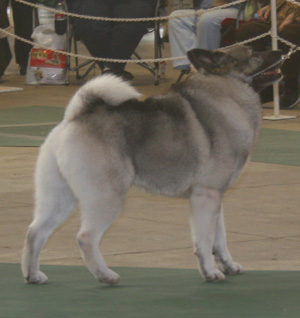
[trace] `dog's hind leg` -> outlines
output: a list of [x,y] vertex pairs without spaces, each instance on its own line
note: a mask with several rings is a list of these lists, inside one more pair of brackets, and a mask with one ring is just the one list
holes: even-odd
[[89,270],[96,279],[107,284],[115,284],[119,282],[119,275],[108,268],[100,251],[99,246],[102,237],[105,232],[110,226],[116,218],[121,210],[125,199],[125,193],[117,191],[110,186],[110,184],[103,184],[103,188],[88,189],[89,195],[84,194],[79,199],[80,210],[82,215],[82,223],[81,228],[77,236],[78,243],[81,251],[82,256]]
[[222,208],[218,219],[216,234],[213,250],[214,255],[219,268],[224,274],[238,274],[242,272],[242,267],[240,264],[233,262],[232,258],[227,248],[226,235],[224,221],[223,213]]
[[25,280],[30,283],[37,283],[39,284],[47,282],[47,276],[43,273],[39,271],[39,257],[41,250],[49,237],[53,232],[72,212],[76,208],[77,201],[73,195],[68,185],[61,175],[57,167],[56,161],[52,153],[44,146],[39,157],[36,173],[36,187],[35,210],[34,219],[29,227],[23,251],[22,262],[22,269]]
[[218,220],[220,212],[221,202],[221,195],[219,191],[207,188],[194,189],[190,198],[191,206],[191,215],[190,219],[191,227],[195,248],[195,254],[197,255],[200,269],[206,281],[221,281],[225,279],[224,274],[219,270],[215,268],[214,258],[212,254]]

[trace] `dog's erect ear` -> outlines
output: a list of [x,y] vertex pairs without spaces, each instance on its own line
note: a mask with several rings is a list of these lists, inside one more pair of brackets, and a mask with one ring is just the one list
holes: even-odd
[[218,52],[200,49],[193,49],[189,51],[188,50],[187,55],[192,64],[198,70],[202,68],[209,73],[222,75],[227,73],[230,69],[231,62],[233,61],[232,57],[224,53],[218,51]]

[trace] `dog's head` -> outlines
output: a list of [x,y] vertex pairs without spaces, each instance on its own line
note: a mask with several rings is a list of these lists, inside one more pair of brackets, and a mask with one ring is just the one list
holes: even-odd
[[258,92],[264,88],[278,81],[282,78],[279,68],[282,64],[281,51],[254,52],[251,47],[241,46],[236,46],[236,47],[222,51],[211,51],[200,49],[194,49],[187,52],[188,58],[197,70],[203,70],[207,73],[223,76],[229,76],[237,78],[251,85]]

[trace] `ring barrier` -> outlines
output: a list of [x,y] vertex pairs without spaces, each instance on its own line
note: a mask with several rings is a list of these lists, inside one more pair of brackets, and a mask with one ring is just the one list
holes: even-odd
[[[141,59],[137,60],[131,59],[126,60],[124,59],[117,59],[101,58],[84,55],[76,54],[69,52],[61,50],[52,50],[52,51],[72,57],[83,58],[81,59],[92,60],[102,62],[125,63],[137,63],[170,62],[170,61],[186,59],[186,56],[173,57],[153,59]],[[183,14],[173,15],[158,17],[150,18],[152,17],[146,18],[125,19],[117,18],[110,18],[81,15],[68,12],[62,12],[67,16],[79,18],[96,20],[103,21],[142,22],[159,21],[166,21],[173,18],[186,17],[190,16],[194,16],[197,12]],[[49,49],[45,46],[43,46],[18,36],[11,32],[5,29],[0,28],[0,32],[6,35],[36,47],[44,49]],[[235,46],[248,44],[259,39],[271,35],[272,37],[272,32],[270,31],[256,37],[225,47],[227,49]],[[59,13],[61,11],[42,5],[36,4],[23,0],[15,0],[17,2],[37,8],[41,8],[55,13]],[[208,12],[229,7],[238,4],[248,1],[246,0],[238,0],[228,4],[203,10],[204,9],[198,10],[202,12]],[[289,58],[296,50],[300,50],[300,47],[298,47],[292,43],[276,35],[277,39],[281,41],[287,45],[291,48],[289,52],[284,58]],[[294,0],[286,0],[291,2],[300,6],[300,4]],[[225,48],[219,48],[220,51],[224,50]]]
[[[271,116],[267,116],[263,117],[264,119],[269,120],[274,120],[293,119],[297,117],[293,116],[280,115],[279,90],[279,83],[275,83],[274,85],[273,83],[273,115]],[[278,38],[277,23],[277,15],[276,0],[272,0],[270,1],[271,9],[271,28],[272,50],[277,50],[278,48],[278,42],[279,36]],[[289,58],[292,53],[293,50],[295,50],[295,46],[291,47],[290,46],[290,51],[283,57],[282,58],[284,59]]]
[[[137,18],[115,18],[99,17],[83,15],[67,12],[63,12],[63,14],[71,17],[111,22],[140,22],[163,21],[168,21],[169,19],[193,16],[199,12],[208,12],[225,8],[246,2],[248,0],[238,0],[224,5],[211,8],[204,10],[203,9],[192,13],[187,13],[157,17]],[[288,59],[294,53],[300,49],[298,46],[284,39],[277,34],[276,0],[271,0],[271,29],[270,31],[253,38],[222,48],[218,49],[219,51],[240,45],[244,45],[252,42],[267,36],[271,36],[272,40],[272,49],[277,49],[277,42],[278,40],[290,47],[289,52],[283,56],[283,59]],[[141,59],[137,60],[133,59],[125,60],[118,59],[100,58],[84,55],[76,54],[60,50],[55,50],[51,49],[52,51],[72,57],[82,58],[88,60],[92,60],[102,62],[125,63],[138,63],[167,62],[177,60],[185,59],[186,56],[151,59]],[[279,97],[278,84],[274,84],[274,116],[263,118],[273,120],[296,118],[293,116],[281,116],[279,113]],[[39,45],[34,42],[27,40],[12,33],[6,29],[0,28],[0,33],[1,33],[36,47],[44,49],[49,49],[45,46]],[[60,13],[61,11],[42,5],[36,4],[23,0],[14,0],[20,3],[37,8],[41,8],[54,13]],[[287,0],[287,1],[299,6],[300,6],[300,3],[294,0]]]

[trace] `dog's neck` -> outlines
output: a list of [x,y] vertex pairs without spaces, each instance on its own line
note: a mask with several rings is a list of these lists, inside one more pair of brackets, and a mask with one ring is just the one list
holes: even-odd
[[241,76],[237,74],[232,73],[227,75],[227,76],[231,78],[236,79],[246,84],[251,85],[252,81],[253,81],[253,77],[251,76]]

